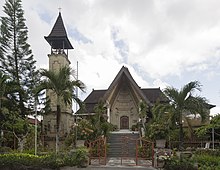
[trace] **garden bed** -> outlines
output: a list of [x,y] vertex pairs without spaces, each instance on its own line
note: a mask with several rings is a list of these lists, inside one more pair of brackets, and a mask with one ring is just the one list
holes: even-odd
[[40,156],[36,156],[31,154],[20,153],[16,153],[0,154],[0,165],[1,169],[6,170],[36,170],[42,170],[57,169],[61,167],[68,166],[72,167],[75,166],[80,167],[84,167],[88,166],[88,151],[84,148],[80,148],[73,151],[75,152],[67,153],[53,154],[53,153],[45,155]]

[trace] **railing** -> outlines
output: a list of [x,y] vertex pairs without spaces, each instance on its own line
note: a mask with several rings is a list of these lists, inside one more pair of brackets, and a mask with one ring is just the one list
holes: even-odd
[[[206,143],[210,143],[210,147],[211,149],[213,144],[212,141],[185,141],[183,142],[183,146],[186,150],[188,147],[188,149],[192,148],[191,149],[201,148],[205,148]],[[178,148],[179,146],[179,141],[174,141],[170,142],[170,149]],[[215,149],[216,147],[219,148],[220,146],[220,141],[214,141],[214,143]]]
[[89,143],[89,163],[92,164],[101,164],[106,165],[106,137],[99,137],[98,139]]
[[[152,167],[154,164],[154,142],[150,141],[147,140],[143,138],[140,138],[136,140],[136,165],[140,165],[144,166],[144,164],[142,164],[141,165],[140,160],[145,160],[146,163],[147,160],[151,160],[152,162]],[[147,166],[149,165],[145,163],[145,166]]]

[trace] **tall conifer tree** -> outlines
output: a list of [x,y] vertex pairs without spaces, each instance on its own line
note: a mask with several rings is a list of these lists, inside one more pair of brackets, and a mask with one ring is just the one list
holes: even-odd
[[0,40],[0,71],[3,71],[7,75],[11,77],[11,79],[15,81],[19,87],[19,90],[16,96],[17,103],[19,112],[21,116],[24,116],[30,114],[28,107],[31,102],[30,102],[33,98],[32,91],[35,77],[37,73],[35,64],[36,62],[33,57],[32,51],[27,41],[28,39],[28,30],[26,24],[25,25],[24,11],[22,8],[22,4],[21,0],[6,0],[5,4],[3,7],[4,14],[6,15],[1,17]]

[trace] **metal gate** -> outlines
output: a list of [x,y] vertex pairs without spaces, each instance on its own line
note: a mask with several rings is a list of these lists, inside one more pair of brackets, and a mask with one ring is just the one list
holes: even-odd
[[89,161],[90,165],[106,165],[106,137],[99,137],[98,139],[89,143]]
[[136,165],[147,166],[153,166],[154,164],[154,142],[150,141],[147,140],[143,138],[140,138],[136,140]]
[[[147,139],[141,138],[135,139],[127,137],[128,136],[122,136],[121,159],[121,165],[136,166],[153,166],[154,164],[154,142],[146,140]],[[134,145],[133,146],[133,147],[130,146]],[[135,145],[135,149],[134,147]],[[133,153],[134,151],[134,155]]]
[[96,140],[89,143],[89,161],[90,165],[104,165],[115,166],[119,165],[128,166],[153,166],[154,162],[154,143],[143,138],[136,139],[130,138],[126,136],[122,136],[121,139],[121,156],[118,158],[108,159],[108,164],[107,161],[107,148],[106,138],[104,137],[100,137]]

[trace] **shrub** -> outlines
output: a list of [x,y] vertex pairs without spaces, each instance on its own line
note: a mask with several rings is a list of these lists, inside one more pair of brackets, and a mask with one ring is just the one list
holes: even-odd
[[197,168],[193,165],[197,165],[198,169],[199,170],[219,170],[220,168],[220,151],[218,150],[196,150],[192,158],[182,158],[182,160],[181,161],[178,157],[174,157],[169,160],[166,160],[164,168],[166,170],[193,170]]
[[82,148],[78,148],[75,153],[74,155],[74,159],[76,162],[77,167],[86,167],[88,164],[88,150],[84,147],[80,147]]
[[41,165],[41,162],[40,157],[34,155],[28,154],[15,153],[11,153],[9,154],[4,154],[0,155],[0,165],[3,167],[14,167],[22,165],[26,166],[30,166],[34,165],[35,167]]
[[196,149],[195,155],[207,155],[216,156],[220,156],[220,150],[216,150],[204,149],[198,149],[197,151]]
[[12,152],[12,149],[9,147],[0,147],[0,154],[4,153],[8,153]]
[[[24,167],[43,168],[51,168],[53,169],[65,166],[75,166],[84,167],[88,165],[88,151],[84,148],[80,148],[75,150],[75,152],[67,153],[62,153],[57,155],[53,153],[47,154],[49,155],[36,156],[31,154],[23,153],[18,153],[0,154],[0,167],[3,168],[5,167],[11,169],[18,169]],[[26,169],[28,168],[24,168],[22,169]]]
[[220,162],[219,151],[206,150],[202,151],[198,150],[200,151],[196,151],[195,156],[193,158],[194,162],[196,162],[198,164],[199,168],[199,170],[210,170],[208,169],[213,170],[217,169],[219,170],[220,168]]
[[183,159],[181,160],[177,157],[172,157],[174,158],[167,159],[165,162],[164,169],[167,170],[197,170],[197,167],[194,166],[194,162],[193,164],[192,161],[188,159]]
[[138,149],[138,156],[142,158],[151,158],[152,154],[152,148],[148,146],[148,147],[139,146]]

